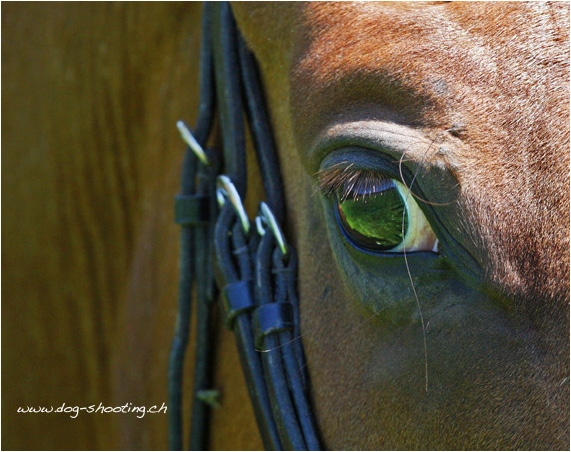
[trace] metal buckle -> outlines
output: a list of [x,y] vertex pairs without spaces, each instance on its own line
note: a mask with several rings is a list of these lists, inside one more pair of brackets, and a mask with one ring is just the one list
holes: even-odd
[[277,243],[281,250],[284,258],[287,257],[288,254],[286,242],[280,227],[275,218],[270,208],[265,202],[261,202],[258,215],[255,220],[257,230],[260,236],[264,235],[266,231],[264,227],[264,223],[271,231],[276,239]]
[[179,131],[183,140],[193,152],[200,161],[206,166],[210,166],[210,163],[204,150],[200,144],[199,144],[186,124],[182,120],[178,120],[176,124]]
[[219,206],[222,207],[225,203],[225,198],[228,198],[233,206],[241,222],[245,235],[248,235],[250,230],[250,223],[239,194],[236,188],[227,175],[221,175],[217,177],[217,187],[216,194]]

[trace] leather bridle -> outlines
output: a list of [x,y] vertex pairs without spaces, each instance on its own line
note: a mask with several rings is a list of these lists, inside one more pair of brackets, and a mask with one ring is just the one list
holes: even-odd
[[[280,170],[256,65],[237,28],[229,4],[205,2],[203,10],[200,68],[200,96],[198,118],[192,133],[181,121],[178,126],[188,147],[184,157],[181,192],[175,199],[176,222],[182,226],[178,315],[169,364],[169,447],[176,450],[183,448],[182,410],[182,389],[184,357],[189,337],[192,300],[196,299],[196,344],[190,450],[207,449],[209,411],[217,394],[212,388],[212,356],[213,312],[219,293],[223,301],[226,326],[234,332],[248,389],[265,448],[276,450],[318,450],[320,446],[308,396],[308,379],[300,337],[296,279],[296,257],[291,245],[287,244],[279,226],[285,219],[285,205]],[[249,126],[266,195],[254,224],[249,221],[242,204],[247,190],[245,124]],[[211,140],[216,118],[221,132],[222,150],[206,146]]]

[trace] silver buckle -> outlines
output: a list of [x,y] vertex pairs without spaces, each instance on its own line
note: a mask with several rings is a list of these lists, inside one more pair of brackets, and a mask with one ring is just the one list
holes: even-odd
[[236,188],[227,175],[221,175],[217,177],[217,187],[216,194],[219,206],[223,207],[226,201],[225,197],[228,198],[233,206],[241,222],[245,235],[248,235],[250,230],[250,222],[248,218],[239,194]]
[[269,228],[276,239],[276,240],[285,258],[288,254],[286,242],[280,227],[277,222],[270,208],[265,202],[261,202],[260,205],[258,215],[255,220],[257,230],[260,236],[263,236],[266,232],[267,228],[264,228],[264,223]]
[[210,166],[210,163],[207,157],[205,152],[202,147],[197,141],[188,127],[182,120],[178,120],[176,124],[179,131],[183,140],[193,152],[200,161],[205,165]]

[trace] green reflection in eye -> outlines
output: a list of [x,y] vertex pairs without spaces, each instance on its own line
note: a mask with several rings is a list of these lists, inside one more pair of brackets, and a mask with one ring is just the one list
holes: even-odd
[[380,183],[372,193],[358,193],[345,200],[337,198],[337,208],[341,225],[345,231],[355,243],[367,249],[383,251],[394,249],[403,242],[403,231],[406,238],[409,223],[407,208],[400,191],[397,187],[398,182],[391,180],[385,180]]

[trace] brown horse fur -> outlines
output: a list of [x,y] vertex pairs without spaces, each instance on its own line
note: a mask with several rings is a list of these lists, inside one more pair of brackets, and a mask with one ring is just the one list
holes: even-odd
[[[415,4],[331,3],[246,3],[233,6],[239,25],[260,63],[284,172],[289,214],[288,235],[299,250],[303,330],[315,408],[326,447],[359,449],[404,448],[545,448],[569,449],[568,315],[569,311],[568,5],[563,3],[434,3]],[[31,415],[15,414],[18,405],[159,404],[166,399],[166,366],[175,313],[178,229],[172,222],[171,199],[177,188],[182,149],[174,124],[178,118],[195,119],[200,17],[198,4],[2,5],[3,119],[3,350],[2,447],[10,449],[165,449],[166,417]],[[479,280],[466,283],[461,274],[433,294],[415,263],[410,266],[426,321],[427,363],[424,358],[420,323],[378,311],[363,294],[365,286],[382,289],[387,283],[375,269],[346,256],[328,227],[314,178],[323,155],[310,156],[321,140],[348,128],[355,134],[384,132],[383,141],[396,147],[394,158],[419,173],[418,184],[482,271]],[[216,387],[223,390],[223,408],[213,416],[212,446],[218,449],[256,449],[261,447],[230,334],[223,332],[218,346]],[[452,174],[454,184],[431,188],[426,179],[432,171]],[[402,284],[403,303],[410,298],[410,284]],[[256,193],[250,190],[249,209],[255,211]],[[454,257],[444,245],[442,255]],[[429,379],[425,390],[425,363]]]
[[[569,5],[564,3],[350,3],[252,4],[239,2],[233,6],[241,31],[260,62],[282,158],[294,234],[299,250],[303,326],[317,412],[327,446],[335,448],[569,448],[569,332]],[[445,168],[454,178],[456,186],[422,186],[429,201],[449,206],[436,208],[483,272],[476,291],[505,310],[480,324],[479,311],[466,308],[464,321],[441,320],[436,338],[428,331],[428,368],[433,377],[427,393],[420,388],[408,363],[413,331],[364,322],[368,314],[352,309],[365,290],[357,281],[349,291],[339,282],[362,276],[340,251],[328,248],[321,205],[315,200],[315,176],[325,152],[319,151],[321,142],[344,132],[349,136],[387,134],[386,143],[403,141],[408,148],[394,155],[395,162],[402,158],[421,178],[435,168]],[[477,345],[499,334],[500,349],[512,339],[522,346],[496,352]],[[454,364],[444,356],[454,340],[464,350]],[[308,175],[304,185],[299,182],[300,161]],[[422,369],[421,354],[409,359]]]

